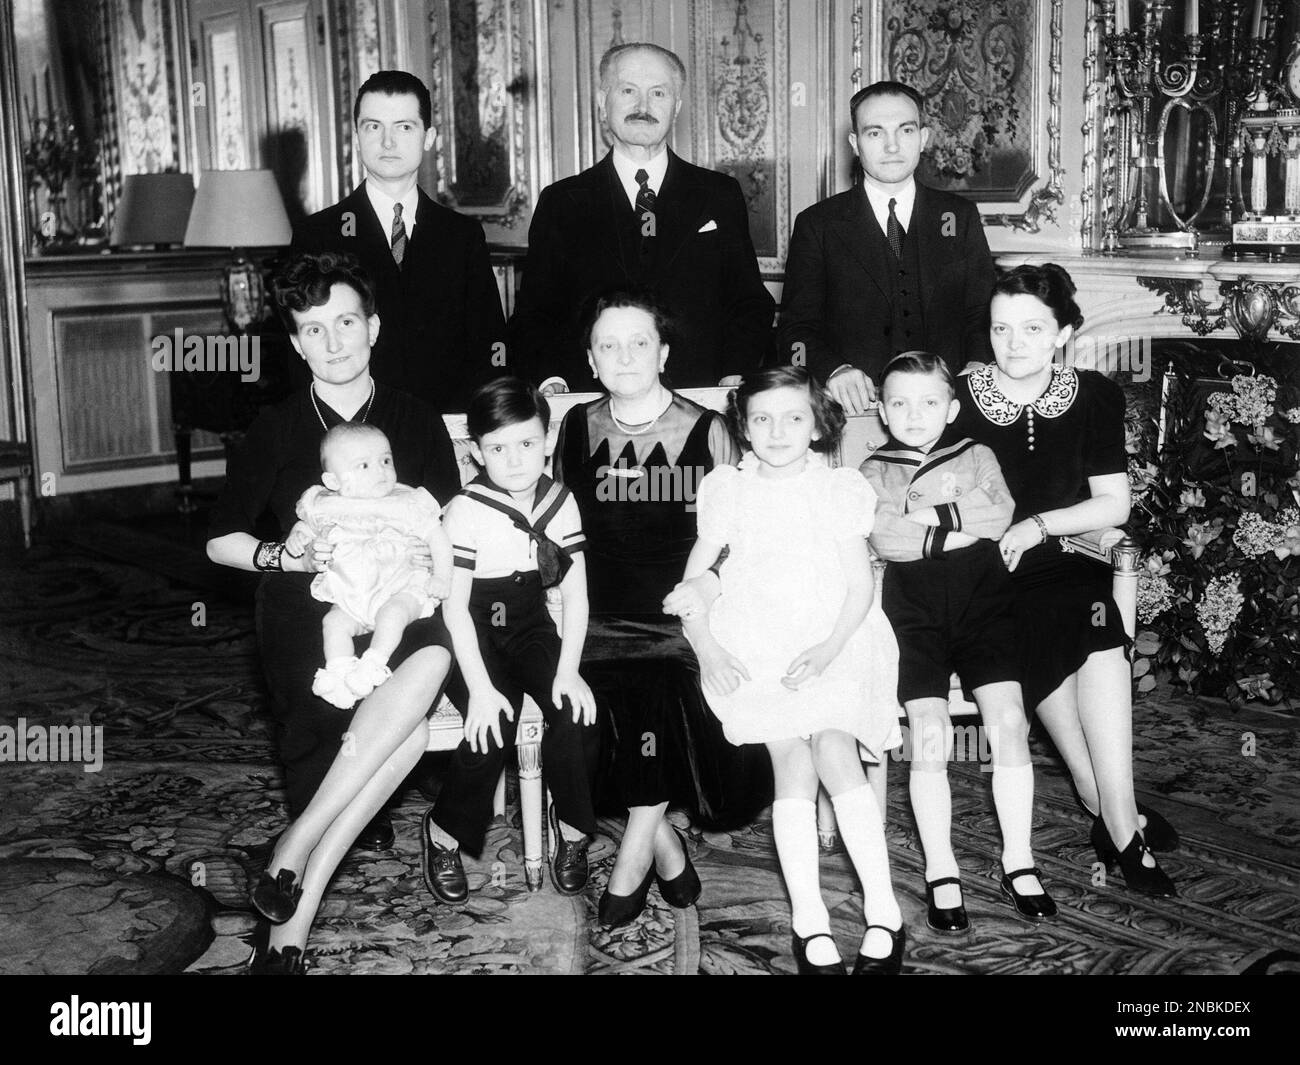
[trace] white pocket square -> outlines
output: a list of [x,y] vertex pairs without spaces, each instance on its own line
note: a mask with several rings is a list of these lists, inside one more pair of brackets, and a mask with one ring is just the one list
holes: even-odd
[[711,219],[703,225],[697,232],[702,233],[716,231],[718,228],[716,221]]

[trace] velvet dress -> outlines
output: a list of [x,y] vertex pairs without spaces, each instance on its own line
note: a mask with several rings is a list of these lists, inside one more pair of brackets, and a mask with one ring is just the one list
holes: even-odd
[[702,824],[720,827],[747,823],[771,798],[770,761],[761,746],[731,746],[705,702],[694,653],[682,634],[680,620],[662,613],[662,600],[681,578],[696,537],[695,499],[701,479],[716,466],[735,463],[738,453],[721,416],[675,393],[663,415],[640,426],[615,423],[607,397],[570,410],[562,423],[554,455],[554,474],[575,493],[587,538],[587,572],[591,617],[583,658],[583,674],[601,703],[608,739],[603,799],[623,807],[656,805],[665,801],[688,807]]
[[[989,447],[995,453],[1015,504],[1013,523],[1035,514],[1071,506],[1090,497],[1088,477],[1127,472],[1123,394],[1118,385],[1096,372],[1055,366],[1047,390],[1030,405],[1009,399],[998,387],[993,364],[958,378],[957,393],[961,408],[952,430]],[[1063,550],[1056,536],[1025,552],[1012,576],[1016,597],[1015,607],[1026,709],[1032,709],[1079,669],[1091,653],[1128,644],[1120,613],[1111,595],[1111,567]]]

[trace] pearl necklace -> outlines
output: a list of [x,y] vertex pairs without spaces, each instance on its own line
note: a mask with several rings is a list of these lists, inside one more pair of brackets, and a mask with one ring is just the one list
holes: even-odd
[[[313,407],[323,428],[328,432],[329,428],[319,407],[313,385],[308,388]],[[375,395],[376,387],[372,378],[370,393],[358,422],[365,424]],[[355,416],[351,419],[345,419],[349,421],[357,421]]]
[[626,435],[631,436],[643,435],[649,432],[658,422],[671,406],[671,394],[669,403],[652,419],[639,429],[631,429],[619,419],[614,410],[614,403],[612,395],[609,402],[609,414],[616,427]]

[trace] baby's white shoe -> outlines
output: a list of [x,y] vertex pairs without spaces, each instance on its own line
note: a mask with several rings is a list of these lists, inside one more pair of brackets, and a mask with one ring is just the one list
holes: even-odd
[[391,676],[391,670],[377,657],[367,652],[347,675],[346,682],[349,689],[359,698],[364,698]]
[[317,670],[314,677],[312,688],[313,693],[337,708],[350,711],[357,701],[357,697],[348,686],[348,675],[358,662],[354,656],[349,658],[332,660],[323,668]]

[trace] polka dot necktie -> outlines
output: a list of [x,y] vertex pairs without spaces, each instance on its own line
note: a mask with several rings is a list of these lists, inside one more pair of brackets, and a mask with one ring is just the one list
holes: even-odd
[[904,231],[895,212],[896,199],[891,198],[888,203],[887,238],[892,252],[896,260],[901,260]]
[[390,245],[392,254],[396,264],[400,267],[402,263],[407,243],[407,232],[402,217],[403,204],[397,202],[394,207],[394,219],[392,224]]

